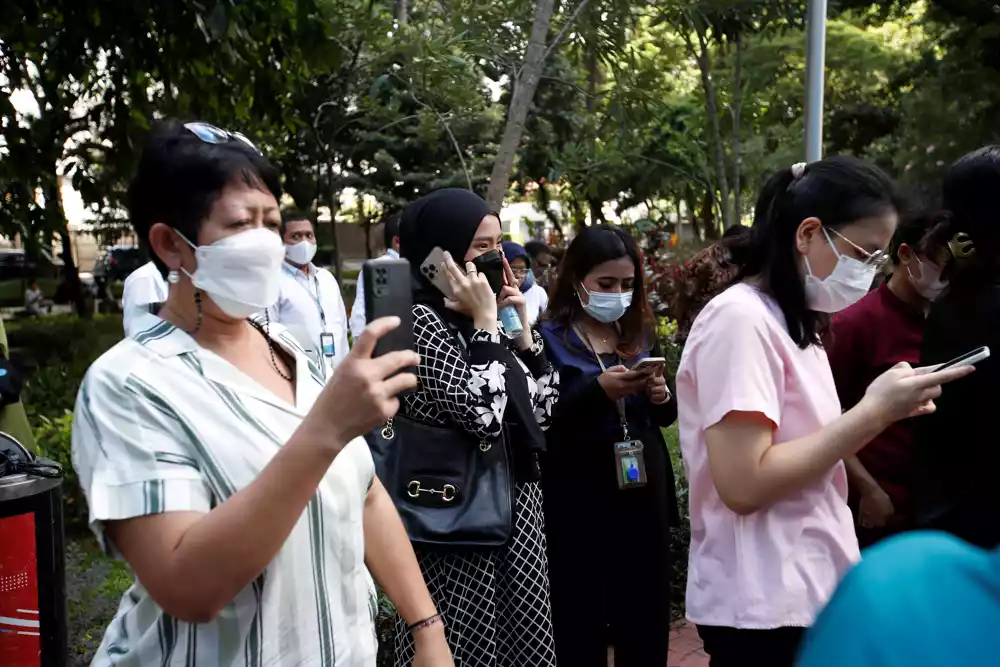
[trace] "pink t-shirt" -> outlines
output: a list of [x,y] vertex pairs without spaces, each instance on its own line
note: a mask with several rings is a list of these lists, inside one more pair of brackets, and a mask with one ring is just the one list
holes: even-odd
[[687,618],[693,623],[749,629],[810,626],[847,570],[859,559],[859,548],[847,500],[847,482],[844,464],[839,462],[818,481],[767,508],[743,517],[726,508],[716,490],[708,463],[705,431],[733,411],[760,412],[775,424],[772,447],[812,434],[841,415],[841,408],[826,353],[819,345],[800,350],[788,335],[782,313],[774,301],[751,286],[738,283],[712,300],[697,317],[686,343],[676,381],[681,446],[689,488],[691,535],[686,603]]

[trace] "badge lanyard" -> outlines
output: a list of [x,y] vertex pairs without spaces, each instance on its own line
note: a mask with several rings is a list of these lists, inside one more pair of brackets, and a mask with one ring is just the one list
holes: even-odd
[[313,272],[312,277],[315,287],[315,295],[311,294],[314,298],[318,311],[321,323],[320,344],[322,354],[326,357],[331,358],[335,356],[335,341],[332,333],[327,331],[327,324],[324,310],[322,304],[318,273]]
[[[624,398],[615,401],[623,434],[623,440],[614,444],[616,468],[616,476],[620,490],[645,486],[647,479],[643,451],[644,447],[641,441],[630,439],[625,408],[625,401]],[[577,333],[588,348],[594,354],[603,373],[607,371],[605,364],[597,352],[588,335],[578,327],[574,327]]]

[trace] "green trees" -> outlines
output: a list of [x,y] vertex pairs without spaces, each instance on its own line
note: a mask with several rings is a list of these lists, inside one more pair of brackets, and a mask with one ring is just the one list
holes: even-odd
[[[445,186],[472,187],[498,206],[504,199],[533,198],[557,227],[564,229],[628,212],[665,226],[688,225],[695,234],[710,237],[749,214],[755,189],[768,172],[801,159],[804,60],[804,0],[659,0],[640,4],[611,0],[179,0],[163,3],[111,0],[10,0],[0,22],[0,233],[20,235],[33,253],[60,239],[67,267],[73,259],[58,190],[65,180],[80,192],[94,221],[111,235],[126,223],[121,201],[139,146],[154,119],[170,114],[239,129],[259,143],[282,169],[287,191],[299,208],[339,210],[344,193],[363,198],[348,217],[365,226],[429,189]],[[1000,17],[987,4],[954,0],[904,0],[888,3],[842,0],[831,8],[827,55],[827,150],[871,156],[910,183],[930,182],[954,156],[991,139],[1000,98]]]

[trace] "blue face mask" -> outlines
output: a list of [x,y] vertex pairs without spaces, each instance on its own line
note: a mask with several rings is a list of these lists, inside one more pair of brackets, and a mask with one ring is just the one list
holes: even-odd
[[533,287],[535,283],[534,276],[533,272],[529,269],[527,274],[525,278],[520,286],[520,290],[523,294]]
[[580,288],[588,295],[588,302],[584,303],[578,292],[578,296],[585,312],[599,322],[608,324],[617,321],[625,314],[632,302],[632,289],[626,292],[614,293],[590,292],[582,284]]

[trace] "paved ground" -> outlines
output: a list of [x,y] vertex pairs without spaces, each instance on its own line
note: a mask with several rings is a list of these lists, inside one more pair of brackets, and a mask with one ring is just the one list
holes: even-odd
[[670,650],[668,658],[668,667],[708,667],[709,663],[708,657],[702,649],[702,644],[695,627],[682,621],[676,625],[671,632],[670,645]]
[[[708,657],[702,649],[702,644],[695,627],[681,621],[676,624],[671,632],[669,653],[667,667],[709,667]],[[609,648],[608,667],[614,667],[614,659],[613,652]]]

